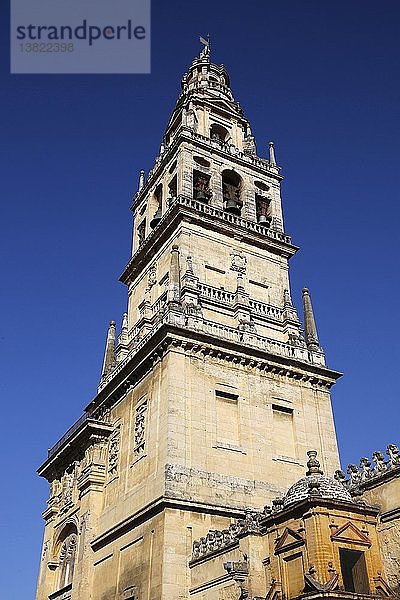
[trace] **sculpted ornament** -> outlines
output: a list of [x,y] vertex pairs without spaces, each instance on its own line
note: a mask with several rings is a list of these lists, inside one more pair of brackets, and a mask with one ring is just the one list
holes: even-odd
[[387,463],[386,465],[384,454],[379,451],[375,451],[372,456],[372,458],[375,463],[375,474],[381,473],[387,470]]
[[386,452],[389,457],[389,462],[391,467],[394,468],[398,466],[400,466],[400,462],[399,449],[395,444],[389,444],[387,447],[387,452]]

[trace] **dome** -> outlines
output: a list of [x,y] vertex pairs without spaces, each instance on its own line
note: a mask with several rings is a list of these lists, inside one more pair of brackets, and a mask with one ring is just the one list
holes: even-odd
[[307,463],[308,470],[305,477],[301,479],[291,486],[282,500],[283,508],[310,497],[330,499],[340,501],[349,502],[353,502],[351,495],[347,488],[340,482],[330,477],[324,476],[321,470],[319,461],[316,458],[317,454],[316,450],[307,452],[309,459]]

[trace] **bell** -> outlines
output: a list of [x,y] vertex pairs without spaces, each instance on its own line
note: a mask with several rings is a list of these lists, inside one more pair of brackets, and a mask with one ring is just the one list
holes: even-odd
[[258,216],[258,223],[261,224],[268,224],[269,222],[269,220],[267,216],[262,214]]
[[201,191],[197,191],[195,197],[196,200],[202,202],[206,202],[207,200],[206,193],[205,195],[204,191],[199,190]]
[[231,198],[227,200],[225,208],[225,211],[240,216],[241,212],[238,202]]
[[162,213],[161,208],[158,208],[151,221],[150,222],[150,227],[154,229],[157,226],[161,219],[162,215]]

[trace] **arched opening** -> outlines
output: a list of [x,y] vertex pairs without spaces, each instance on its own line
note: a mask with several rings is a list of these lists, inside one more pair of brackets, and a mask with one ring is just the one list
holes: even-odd
[[154,198],[156,207],[156,211],[153,216],[150,222],[150,227],[155,228],[161,220],[162,214],[162,205],[163,187],[161,183],[156,186],[154,193]]
[[271,212],[271,200],[265,196],[261,194],[256,193],[255,196],[256,208],[256,212],[257,222],[265,226],[269,227],[272,219]]
[[68,524],[62,531],[59,536],[56,547],[58,556],[58,575],[57,590],[61,590],[72,584],[75,565],[77,544],[78,538],[76,525],[72,524]]
[[229,138],[229,134],[227,129],[224,127],[218,124],[213,124],[211,125],[210,132],[210,136],[211,140],[218,141],[222,143],[227,142]]
[[235,171],[229,170],[224,170],[222,173],[222,185],[224,209],[226,211],[236,215],[240,215],[243,204],[241,197],[242,179]]
[[168,205],[177,197],[177,175],[175,174],[173,178],[170,181],[168,185],[168,197],[167,201]]

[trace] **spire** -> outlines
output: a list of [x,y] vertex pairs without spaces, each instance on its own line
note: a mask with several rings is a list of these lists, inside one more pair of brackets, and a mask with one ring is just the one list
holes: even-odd
[[138,189],[139,191],[143,188],[145,180],[145,174],[144,170],[141,170],[139,176],[139,180]]
[[106,376],[112,369],[115,363],[115,351],[116,329],[116,325],[115,321],[111,321],[108,330],[103,364],[102,371],[102,378]]
[[308,350],[313,351],[322,351],[319,343],[315,320],[311,300],[309,292],[307,288],[303,288],[302,293],[303,299],[304,321],[304,325],[305,339]]
[[274,146],[274,142],[270,141],[269,144],[269,161],[272,165],[276,165],[276,160]]

